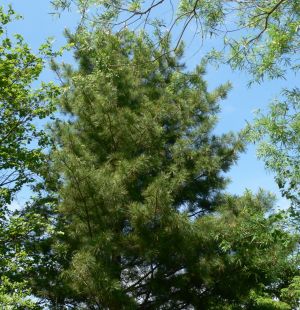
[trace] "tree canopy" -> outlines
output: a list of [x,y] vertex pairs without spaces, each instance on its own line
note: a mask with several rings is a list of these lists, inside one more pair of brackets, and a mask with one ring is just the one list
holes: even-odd
[[147,35],[137,35],[127,30],[114,34],[98,29],[91,32],[83,31],[69,38],[75,47],[75,55],[79,66],[77,70],[67,66],[60,74],[64,79],[66,92],[61,96],[60,105],[67,118],[56,123],[52,131],[57,145],[51,155],[53,168],[62,182],[58,191],[60,199],[58,212],[65,217],[64,236],[58,242],[56,251],[63,251],[68,259],[60,276],[69,295],[64,296],[58,291],[60,306],[97,309],[239,309],[259,309],[273,305],[273,309],[291,309],[293,301],[286,297],[294,292],[291,288],[293,279],[297,283],[297,258],[293,255],[298,238],[285,231],[283,215],[272,213],[273,199],[264,193],[253,195],[247,191],[243,197],[226,196],[223,191],[227,182],[224,174],[236,160],[243,145],[238,136],[230,133],[219,136],[212,134],[219,108],[218,101],[226,96],[228,84],[208,93],[201,65],[191,72],[186,72],[180,60],[182,49],[161,55],[161,51],[170,49],[169,41],[163,41],[158,49]]
[[[271,104],[268,112],[255,115],[257,121],[251,125],[251,134],[248,138],[252,142],[258,143],[258,157],[264,160],[267,169],[272,170],[275,174],[275,179],[284,196],[292,199],[295,208],[295,195],[299,196],[299,164],[297,158],[299,158],[299,146],[297,124],[299,112],[299,91],[297,87],[297,81],[299,66],[299,48],[300,8],[299,1],[279,0],[239,1],[235,0],[229,1],[219,0],[207,1],[193,0],[167,1],[163,0],[151,1],[142,0],[82,1],[56,0],[52,2],[56,11],[68,9],[75,5],[81,14],[81,20],[79,27],[100,25],[116,32],[128,28],[136,30],[141,29],[151,34],[158,33],[157,45],[161,40],[173,38],[171,52],[179,48],[181,42],[187,40],[186,32],[193,32],[193,40],[198,42],[199,50],[203,49],[207,54],[202,61],[220,64],[228,64],[232,69],[244,71],[249,73],[249,84],[256,82],[262,83],[264,79],[286,78],[288,74],[295,73],[296,82],[291,78],[291,88],[276,95],[286,98],[279,99],[280,103]],[[213,43],[210,50],[205,49],[206,43],[210,44],[210,38],[216,38],[218,43]],[[290,142],[286,142],[283,132],[288,133]],[[283,123],[288,124],[292,118],[293,125],[285,127]],[[286,116],[282,110],[289,111]]]
[[43,217],[38,214],[21,215],[19,211],[12,210],[11,206],[16,194],[23,186],[33,182],[42,166],[45,158],[43,149],[47,144],[47,139],[43,130],[38,129],[37,120],[42,119],[51,114],[54,108],[52,99],[59,93],[58,88],[51,84],[42,84],[40,89],[33,90],[32,83],[38,78],[44,65],[43,59],[33,53],[20,35],[9,36],[8,26],[18,16],[10,6],[7,10],[0,6],[0,243],[0,305],[6,309],[36,309],[37,305],[29,297],[31,292],[26,275],[31,272],[36,262],[27,252],[28,235],[33,233],[45,225]]
[[199,41],[199,46],[205,44],[213,36],[219,36],[223,43],[220,49],[216,48],[209,53],[209,57],[224,61],[236,69],[246,70],[251,73],[255,80],[259,81],[265,77],[273,78],[284,77],[286,73],[286,69],[298,71],[299,67],[299,60],[297,56],[299,49],[299,25],[300,6],[298,1],[280,0],[239,1],[235,0],[226,1],[222,0],[203,1],[199,0],[187,0],[173,1],[159,0],[155,1],[139,0],[112,0],[104,1],[90,0],[86,1],[76,0],[52,0],[55,10],[71,9],[74,4],[82,15],[80,26],[85,23],[95,25],[99,24],[104,27],[113,27],[114,31],[121,31],[127,27],[134,29],[140,28],[148,32],[159,31],[161,38],[169,38],[173,35],[174,41],[171,50],[176,50],[179,46],[181,41],[185,39],[185,31],[193,31],[194,39]]
[[[48,43],[42,46],[39,54],[34,54],[20,35],[11,36],[8,27],[16,16],[12,8],[0,9],[0,298],[0,305],[6,309],[240,309],[298,309],[300,303],[299,256],[299,237],[286,211],[277,211],[274,197],[262,190],[255,195],[248,190],[239,196],[226,193],[227,173],[245,147],[244,132],[215,134],[221,102],[231,88],[229,83],[210,91],[204,78],[204,64],[208,59],[228,62],[233,68],[249,71],[254,79],[285,77],[286,68],[298,72],[297,53],[299,45],[299,4],[295,1],[280,0],[264,1],[204,1],[196,0],[176,2],[176,10],[173,1],[127,1],[53,0],[55,9],[67,9],[73,4],[80,10],[81,18],[75,33],[66,32],[76,65],[51,63],[62,84],[58,86],[42,83],[39,89],[33,87],[44,67],[44,54],[53,56]],[[268,168],[276,172],[276,180],[285,196],[293,201],[294,207],[299,205],[299,89],[285,90],[285,98],[274,102],[268,115],[259,114],[254,124],[247,128],[247,137],[254,141],[260,141],[259,156],[264,159]],[[224,38],[223,51],[212,50],[196,69],[188,70],[183,60],[185,31],[194,25],[201,42],[216,34]],[[31,185],[35,195],[18,210],[11,210],[11,204],[19,191],[26,185]],[[47,132],[40,122],[52,114],[58,106],[59,112]],[[160,17],[161,9],[175,8],[168,26]]]

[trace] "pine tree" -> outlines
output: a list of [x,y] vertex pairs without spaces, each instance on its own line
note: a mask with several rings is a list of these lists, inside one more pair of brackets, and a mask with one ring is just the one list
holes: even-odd
[[67,116],[56,124],[53,133],[58,145],[52,153],[53,164],[61,180],[59,212],[65,217],[65,246],[70,260],[62,275],[64,282],[72,292],[67,298],[69,303],[84,309],[238,309],[242,306],[253,309],[258,296],[276,297],[279,289],[287,285],[284,281],[295,274],[292,262],[287,258],[294,248],[294,239],[282,230],[274,217],[264,215],[274,205],[268,196],[260,194],[256,197],[248,193],[240,198],[222,195],[227,182],[224,174],[236,160],[243,147],[241,141],[232,133],[217,136],[213,132],[219,109],[218,101],[226,96],[229,85],[224,85],[209,93],[203,77],[204,69],[200,66],[188,73],[180,59],[183,52],[182,47],[174,53],[170,52],[169,42],[161,41],[159,46],[154,46],[150,38],[142,34],[138,35],[126,30],[116,34],[97,30],[92,33],[82,32],[70,37],[74,44],[79,68],[73,69],[67,66],[63,72],[65,84],[60,106]]

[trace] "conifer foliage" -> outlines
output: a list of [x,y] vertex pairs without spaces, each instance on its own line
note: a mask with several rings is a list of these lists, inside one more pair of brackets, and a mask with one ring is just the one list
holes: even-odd
[[183,48],[169,54],[169,42],[163,40],[157,47],[143,34],[138,35],[126,30],[115,35],[99,30],[92,33],[80,32],[70,38],[75,47],[75,55],[79,65],[77,69],[66,67],[63,73],[65,83],[61,103],[62,110],[67,113],[67,118],[57,122],[53,132],[58,145],[52,154],[55,169],[59,172],[61,180],[59,211],[67,221],[64,232],[67,243],[57,248],[66,248],[70,256],[69,266],[63,271],[62,278],[72,294],[68,296],[68,304],[75,302],[78,308],[101,309],[226,309],[232,306],[254,309],[257,298],[278,297],[280,288],[288,285],[281,279],[293,276],[293,264],[287,258],[294,248],[294,240],[278,226],[278,218],[264,216],[272,206],[272,201],[264,193],[255,197],[248,193],[242,198],[226,197],[222,192],[227,182],[223,175],[235,161],[243,147],[241,141],[231,133],[219,136],[213,133],[219,108],[218,101],[226,96],[229,85],[224,85],[208,93],[201,66],[187,73],[180,59]]

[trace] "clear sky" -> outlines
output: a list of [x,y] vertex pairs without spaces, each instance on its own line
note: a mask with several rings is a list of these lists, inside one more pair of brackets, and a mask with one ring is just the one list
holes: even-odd
[[[255,110],[259,108],[265,110],[269,101],[279,96],[281,88],[296,84],[294,78],[291,74],[287,76],[287,80],[267,81],[259,85],[255,85],[250,88],[246,86],[250,78],[247,74],[239,72],[232,72],[229,67],[223,66],[217,69],[209,67],[205,78],[207,79],[209,90],[227,81],[231,81],[233,88],[227,99],[221,102],[221,107],[220,120],[215,131],[219,133],[223,133],[231,130],[236,131],[244,127],[247,121],[251,122]],[[78,14],[74,12],[64,14],[60,19],[49,14],[52,10],[49,0],[14,0],[10,1],[4,0],[5,5],[11,3],[16,11],[24,17],[24,20],[16,22],[11,26],[11,32],[22,34],[33,50],[37,50],[40,44],[44,42],[47,37],[55,37],[54,47],[61,47],[65,42],[63,31],[66,28],[73,29],[78,19]],[[263,163],[257,160],[255,153],[255,146],[249,145],[247,152],[241,155],[237,165],[232,168],[229,175],[232,181],[227,190],[232,193],[241,194],[246,188],[257,191],[260,187],[273,192],[280,196],[278,189],[273,179],[273,175],[265,170]],[[199,40],[195,39],[189,46],[186,61],[188,68],[193,68],[201,59],[204,49],[195,54],[195,50],[199,49]],[[41,78],[44,80],[55,80],[55,77],[50,70],[45,70]],[[288,202],[281,197],[277,202],[280,207],[288,206]],[[64,62],[72,62],[72,57],[67,54],[64,58]],[[187,33],[187,40],[192,34]],[[20,195],[19,200],[23,200]]]

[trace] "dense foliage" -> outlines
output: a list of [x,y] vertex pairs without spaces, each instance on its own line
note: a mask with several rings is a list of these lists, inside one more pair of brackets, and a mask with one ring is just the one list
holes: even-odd
[[[299,166],[296,158],[300,157],[297,125],[286,128],[292,142],[280,144],[283,140],[281,125],[277,126],[268,126],[268,120],[278,124],[284,122],[288,123],[292,116],[294,125],[299,117],[299,91],[297,87],[299,64],[299,50],[300,6],[299,1],[279,0],[239,1],[235,0],[229,1],[219,0],[207,1],[193,0],[167,1],[163,0],[153,1],[141,0],[85,1],[53,0],[53,6],[59,10],[70,9],[73,3],[82,15],[81,24],[92,25],[100,23],[103,27],[113,27],[114,31],[121,31],[127,27],[132,29],[143,28],[149,33],[155,32],[159,34],[160,39],[169,38],[173,35],[174,40],[171,51],[175,50],[180,46],[180,42],[189,39],[188,33],[194,33],[193,40],[198,40],[199,50],[207,51],[206,61],[227,64],[236,70],[241,70],[249,73],[249,84],[256,82],[262,83],[265,78],[286,78],[290,73],[295,73],[295,78],[290,78],[291,88],[282,92],[291,94],[279,101],[286,108],[278,108],[280,104],[271,104],[267,114],[257,114],[257,122],[252,126],[250,140],[259,143],[258,157],[264,160],[267,168],[275,172],[275,179],[280,189],[284,187],[284,183],[292,184],[292,192],[287,187],[283,191],[284,195],[289,198],[299,195]],[[211,44],[210,37],[217,38],[216,43]],[[282,114],[284,110],[289,110],[288,116]],[[205,47],[212,44],[211,50]],[[282,159],[284,168],[280,168]]]
[[[205,69],[200,65],[188,73],[182,61],[184,32],[193,24],[202,27],[202,35],[224,34],[225,55],[215,50],[208,55],[212,58],[224,59],[233,67],[249,71],[258,82],[265,76],[273,78],[285,75],[285,68],[298,70],[296,55],[299,43],[299,4],[295,1],[280,0],[264,1],[179,1],[176,14],[168,31],[163,31],[165,25],[151,13],[168,4],[164,1],[83,1],[54,0],[54,7],[65,9],[72,3],[76,5],[82,17],[75,34],[67,33],[77,63],[76,67],[51,63],[62,84],[60,89],[52,84],[43,84],[35,91],[33,86],[44,66],[44,60],[33,53],[20,35],[9,36],[9,24],[16,16],[13,10],[0,8],[0,295],[0,306],[4,309],[289,309],[298,309],[300,302],[299,258],[297,254],[299,238],[286,211],[277,211],[273,196],[262,191],[255,195],[247,190],[240,198],[226,193],[226,174],[244,147],[241,135],[232,133],[218,135],[214,133],[220,100],[226,97],[230,85],[222,85],[210,93],[203,78]],[[248,127],[248,137],[254,141],[263,141],[259,148],[259,156],[264,159],[268,168],[276,172],[276,180],[285,196],[292,200],[294,207],[299,206],[299,89],[285,91],[285,99],[273,102],[269,115],[260,114],[253,126]],[[34,185],[35,196],[20,209],[12,212],[11,206],[17,193],[28,184]],[[46,134],[40,121],[53,113],[57,96],[62,114],[52,124],[51,136]],[[234,16],[233,30],[244,29],[238,39],[227,30],[229,16]],[[127,30],[141,19],[143,32]],[[54,55],[45,43],[42,54]],[[180,37],[170,38],[176,27]],[[297,219],[297,207],[293,209],[293,220]]]
[[238,137],[231,133],[217,136],[212,133],[217,119],[218,100],[225,97],[229,86],[224,85],[209,94],[203,79],[203,69],[198,67],[192,72],[186,72],[180,62],[181,48],[175,53],[166,53],[161,58],[162,52],[170,49],[168,41],[162,41],[158,48],[144,33],[137,36],[128,30],[115,35],[98,29],[90,33],[82,31],[69,38],[75,44],[75,56],[79,65],[78,70],[67,67],[59,73],[65,80],[63,97],[60,104],[67,118],[56,123],[53,134],[57,145],[52,154],[52,169],[61,179],[59,213],[65,216],[64,237],[57,242],[55,250],[65,254],[69,261],[65,261],[61,277],[67,296],[58,291],[60,304],[85,309],[241,309],[266,309],[272,305],[273,309],[292,309],[292,301],[287,296],[292,293],[293,281],[297,282],[297,261],[293,254],[297,239],[284,230],[283,215],[272,213],[273,201],[271,197],[262,193],[255,196],[247,192],[243,197],[233,197],[222,194],[226,184],[224,176],[243,147]]

